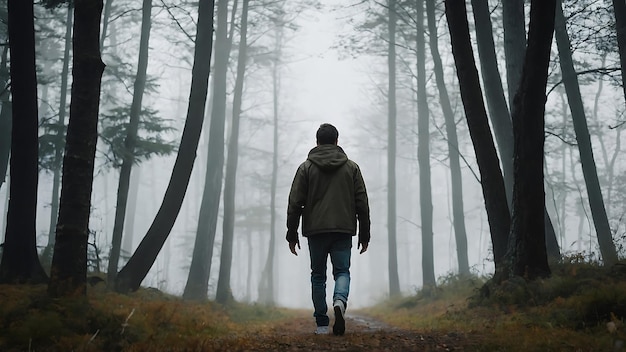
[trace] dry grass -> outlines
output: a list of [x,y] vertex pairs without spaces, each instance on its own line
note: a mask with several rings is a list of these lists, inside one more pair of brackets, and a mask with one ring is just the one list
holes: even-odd
[[279,321],[289,316],[290,311],[237,304],[225,308],[210,302],[200,303],[186,302],[177,297],[170,296],[152,289],[143,289],[131,295],[122,295],[106,291],[103,284],[89,290],[87,303],[56,300],[46,297],[46,286],[0,285],[0,351],[146,351],[183,350],[206,351],[227,349],[228,344],[236,344],[238,334],[248,334],[252,331],[263,332],[273,321]]
[[[608,270],[594,264],[569,262],[555,265],[550,279],[527,282],[521,278],[513,279],[497,287],[484,286],[484,282],[477,278],[464,279],[458,278],[448,278],[436,288],[418,292],[413,296],[385,302],[365,312],[390,324],[407,329],[459,334],[480,342],[470,350],[487,351],[625,351],[626,329],[623,324],[626,317],[626,265],[618,265]],[[480,295],[488,287],[489,297]]]
[[[625,351],[620,345],[626,341],[626,265],[622,264],[609,269],[582,262],[568,262],[553,266],[553,275],[550,279],[528,282],[520,278],[511,280],[498,287],[485,286],[485,279],[448,276],[440,280],[436,288],[424,289],[411,296],[385,302],[362,312],[403,330],[402,334],[381,330],[374,333],[356,332],[342,340],[338,346],[346,350],[359,350],[353,341],[362,341],[361,346],[375,351],[377,346],[391,346],[395,343],[410,343],[414,335],[447,341],[448,350],[481,351]],[[87,302],[56,300],[47,297],[45,286],[3,285],[0,291],[0,351],[202,351],[295,349],[300,350],[328,348],[327,341],[337,344],[334,340],[313,340],[310,310],[306,312],[233,303],[225,307],[210,302],[200,303],[187,302],[152,289],[143,289],[131,295],[121,295],[107,291],[102,284],[89,289]],[[489,287],[489,297],[478,294],[484,287]],[[444,343],[432,343],[435,351]]]

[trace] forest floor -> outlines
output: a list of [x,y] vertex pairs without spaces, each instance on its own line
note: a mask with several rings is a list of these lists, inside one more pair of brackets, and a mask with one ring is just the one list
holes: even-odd
[[346,331],[343,336],[333,336],[332,331],[327,335],[314,335],[315,323],[310,313],[302,313],[283,321],[277,322],[262,333],[246,337],[235,336],[230,343],[224,343],[225,350],[254,351],[468,351],[475,350],[480,342],[458,333],[443,333],[431,332],[427,333],[395,327],[374,318],[356,313],[346,315]]
[[445,351],[593,351],[626,352],[626,263],[607,268],[578,261],[553,266],[552,278],[529,281],[515,277],[497,286],[486,285],[486,278],[449,276],[440,279],[436,287],[418,291],[411,295],[386,301],[366,309],[347,311],[345,336],[314,335],[315,325],[311,310],[297,310],[234,302],[224,305],[209,301],[190,302],[151,288],[143,288],[132,294],[124,295],[111,292],[103,282],[89,288],[86,299],[53,299],[47,296],[45,285],[0,285],[0,351],[198,351]]

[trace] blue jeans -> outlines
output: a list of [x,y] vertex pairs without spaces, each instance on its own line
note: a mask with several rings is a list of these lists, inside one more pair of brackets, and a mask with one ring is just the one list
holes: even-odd
[[327,314],[328,309],[326,300],[327,260],[329,254],[333,268],[333,276],[335,281],[333,301],[340,300],[347,304],[350,281],[350,274],[349,270],[352,244],[352,237],[350,234],[334,233],[326,233],[324,234],[316,234],[308,237],[308,241],[311,263],[311,273],[312,297],[314,308],[314,315],[317,326],[329,326],[329,318]]

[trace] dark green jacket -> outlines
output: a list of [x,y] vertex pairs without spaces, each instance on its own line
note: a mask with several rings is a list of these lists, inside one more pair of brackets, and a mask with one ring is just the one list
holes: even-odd
[[341,147],[333,144],[324,144],[314,148],[309,152],[307,160],[299,166],[293,181],[289,197],[287,213],[287,241],[292,242],[298,240],[298,229],[300,220],[302,216],[302,234],[306,237],[322,233],[345,233],[353,235],[357,234],[357,219],[359,224],[359,243],[369,243],[370,237],[370,224],[368,198],[364,181],[359,166],[349,159]]

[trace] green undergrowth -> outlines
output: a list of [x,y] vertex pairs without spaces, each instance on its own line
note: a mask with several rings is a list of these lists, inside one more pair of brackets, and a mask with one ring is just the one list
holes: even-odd
[[626,316],[626,263],[621,263],[609,268],[574,260],[552,265],[552,277],[545,279],[528,281],[523,278],[513,278],[497,286],[484,279],[475,277],[464,278],[451,276],[441,279],[437,286],[423,289],[411,296],[389,300],[370,309],[365,312],[398,327],[426,332],[434,330],[438,333],[462,335],[475,346],[469,350],[489,351],[626,351],[626,328],[623,323]]
[[237,345],[237,336],[246,336],[255,331],[266,331],[270,323],[289,318],[291,311],[281,309],[234,303],[223,306],[210,302],[187,302],[154,289],[142,289],[130,295],[122,295],[108,291],[101,284],[89,289],[87,301],[50,299],[46,293],[46,286],[14,285],[0,285],[0,351],[186,351],[229,350],[229,344]]

